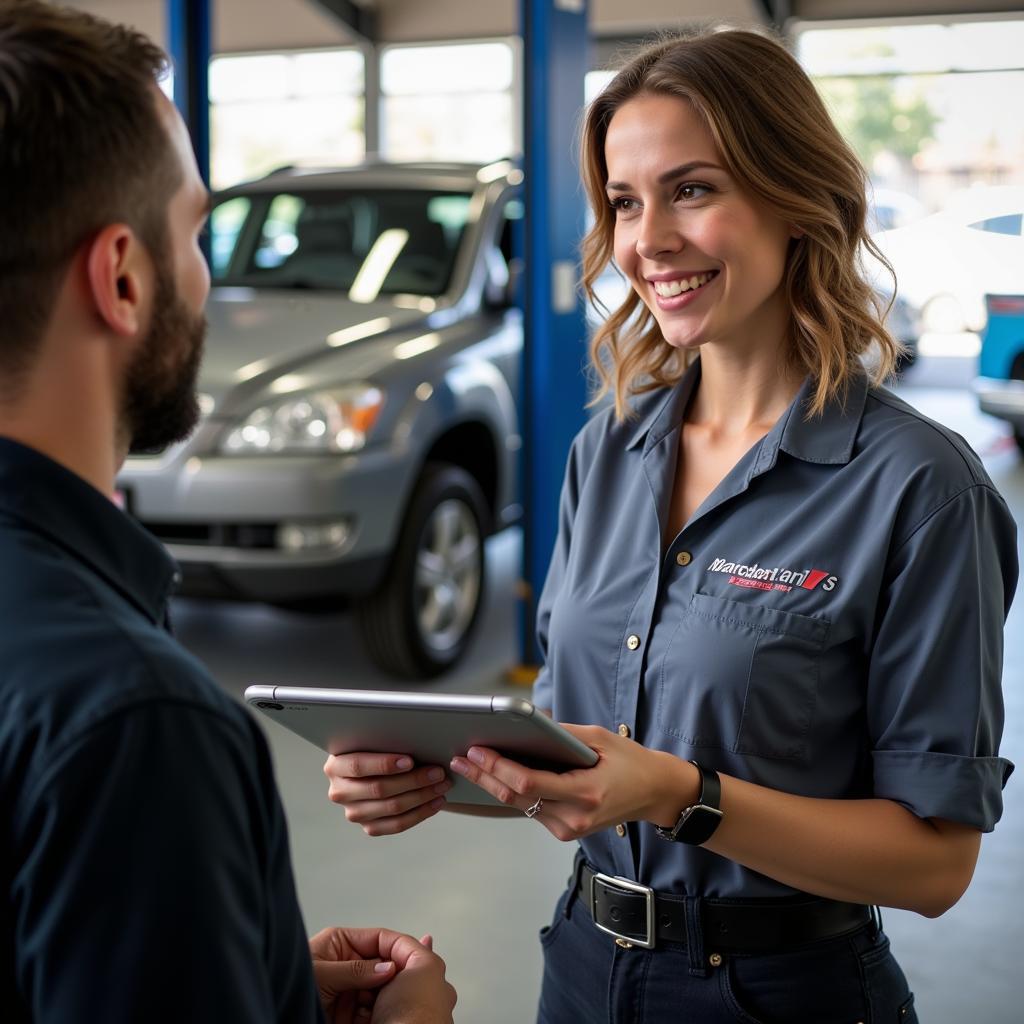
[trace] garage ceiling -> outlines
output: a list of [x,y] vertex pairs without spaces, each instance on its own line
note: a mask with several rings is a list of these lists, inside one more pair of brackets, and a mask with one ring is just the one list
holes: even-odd
[[[596,37],[634,36],[695,21],[714,19],[743,23],[770,21],[769,12],[806,20],[843,20],[863,18],[923,17],[928,18],[1021,12],[1023,0],[797,0],[590,0],[591,24]],[[329,10],[332,0],[275,0],[271,3],[248,0],[210,0],[214,14],[213,39],[217,53],[346,45],[357,40]],[[379,41],[386,43],[511,35],[517,31],[518,0],[349,0],[354,5],[374,12]],[[71,4],[116,21],[132,24],[159,40],[165,40],[165,0],[70,0]]]

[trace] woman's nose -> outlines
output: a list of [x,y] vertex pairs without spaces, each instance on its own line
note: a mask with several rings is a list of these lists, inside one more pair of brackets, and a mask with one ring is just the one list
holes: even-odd
[[654,259],[665,253],[675,253],[681,251],[685,243],[678,229],[655,211],[649,209],[644,211],[636,241],[636,252],[644,259]]

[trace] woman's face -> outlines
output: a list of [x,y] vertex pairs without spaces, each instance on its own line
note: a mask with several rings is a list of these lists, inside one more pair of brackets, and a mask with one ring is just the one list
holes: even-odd
[[782,285],[788,245],[794,234],[792,228],[746,191],[730,176],[708,130],[687,101],[662,94],[641,94],[621,106],[611,118],[606,137],[607,197],[614,210],[614,257],[634,289],[655,317],[668,344],[690,350],[709,342],[738,350],[782,343],[790,317]]

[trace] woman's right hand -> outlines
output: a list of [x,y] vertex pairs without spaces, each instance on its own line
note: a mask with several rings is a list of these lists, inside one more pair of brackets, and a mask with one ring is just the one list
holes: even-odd
[[391,835],[405,831],[437,813],[445,804],[444,794],[453,786],[444,769],[439,766],[416,766],[408,755],[369,753],[329,755],[323,770],[329,781],[329,800],[344,806],[347,819],[360,825],[369,836]]

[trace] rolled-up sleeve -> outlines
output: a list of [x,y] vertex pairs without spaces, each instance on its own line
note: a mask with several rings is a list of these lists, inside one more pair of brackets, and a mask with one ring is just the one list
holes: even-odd
[[869,668],[867,710],[872,747],[874,795],[901,803],[921,818],[943,818],[990,832],[1002,814],[1002,790],[1014,766],[997,754],[1003,727],[1002,675],[1004,622],[1017,582],[1016,526],[1001,496],[988,485],[978,484],[968,487],[926,515],[904,538],[896,538],[884,581]]

